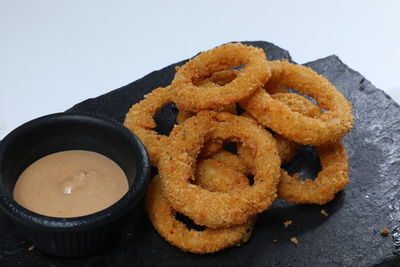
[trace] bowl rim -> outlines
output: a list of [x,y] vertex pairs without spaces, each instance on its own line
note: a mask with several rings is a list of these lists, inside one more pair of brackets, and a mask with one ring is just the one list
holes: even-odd
[[[95,224],[100,225],[116,220],[127,213],[134,208],[144,195],[150,179],[150,165],[147,150],[143,144],[137,136],[119,122],[100,115],[82,112],[61,112],[47,115],[34,119],[23,124],[16,128],[12,131],[0,141],[0,209],[9,217],[13,220],[32,228],[43,230],[66,231],[71,231],[84,230],[91,227]],[[82,121],[101,124],[101,127],[107,126],[113,128],[116,135],[123,137],[128,145],[137,149],[140,156],[136,158],[137,169],[135,178],[127,193],[122,198],[112,205],[100,211],[83,216],[66,218],[53,217],[40,214],[29,210],[19,204],[5,192],[3,185],[3,176],[1,172],[3,165],[3,160],[4,154],[20,136],[41,126],[45,123],[51,124],[63,121],[67,120],[71,122],[82,123]]]

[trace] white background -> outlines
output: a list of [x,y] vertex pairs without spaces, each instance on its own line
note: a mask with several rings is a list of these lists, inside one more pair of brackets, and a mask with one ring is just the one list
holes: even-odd
[[0,139],[20,124],[42,115],[62,111],[87,98],[97,96],[136,80],[150,72],[194,55],[199,52],[230,41],[249,40],[263,40],[272,42],[289,51],[296,62],[303,63],[333,54],[337,55],[348,65],[362,74],[374,84],[400,102],[400,28],[399,1],[306,1],[133,1],[71,0],[0,0]]

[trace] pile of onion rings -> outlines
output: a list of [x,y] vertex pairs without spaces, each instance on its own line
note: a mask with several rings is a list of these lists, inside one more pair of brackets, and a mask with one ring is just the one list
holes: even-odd
[[[344,147],[339,141],[354,127],[351,105],[345,98],[328,80],[306,67],[284,61],[268,61],[263,50],[238,43],[229,43],[199,54],[182,66],[176,68],[176,73],[171,85],[153,90],[138,103],[133,105],[126,115],[124,125],[141,139],[148,151],[151,163],[159,172],[150,185],[146,198],[146,208],[153,226],[168,242],[184,251],[199,254],[212,253],[225,248],[247,242],[250,238],[257,214],[267,210],[277,197],[295,203],[324,204],[332,200],[339,191],[343,190],[349,180],[348,158]],[[301,179],[297,173],[291,176],[280,166],[291,161],[297,154],[302,145],[314,145],[321,161],[321,170],[315,179]],[[156,124],[153,117],[168,103],[175,103],[179,110],[174,128],[168,136],[158,134],[155,130]],[[191,229],[176,216],[179,212],[206,230]],[[224,150],[224,143],[236,143],[237,154]]]

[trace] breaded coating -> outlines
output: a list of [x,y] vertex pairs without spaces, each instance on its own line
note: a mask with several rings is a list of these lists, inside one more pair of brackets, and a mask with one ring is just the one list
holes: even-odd
[[257,89],[252,96],[240,101],[240,105],[254,116],[258,122],[271,129],[275,132],[289,139],[297,142],[303,144],[318,146],[322,145],[328,142],[338,142],[353,126],[353,118],[351,104],[327,79],[319,75],[309,68],[299,65],[292,64],[285,61],[269,61],[272,74],[269,82],[276,83],[284,87],[293,89],[310,96],[316,100],[320,108],[326,110],[319,118],[308,117],[298,112],[292,111],[289,106],[274,98],[262,88]]
[[240,243],[247,242],[251,235],[256,218],[255,216],[251,217],[244,224],[231,227],[215,229],[206,229],[203,231],[197,231],[193,229],[188,229],[185,224],[179,221],[175,217],[176,211],[170,206],[162,194],[160,178],[156,176],[150,185],[146,198],[146,207],[151,221],[156,230],[170,243],[184,251],[193,253],[202,254],[215,252],[224,248],[240,244]]
[[[276,187],[280,173],[280,159],[275,141],[269,133],[258,126],[250,119],[226,113],[220,113],[212,111],[204,111],[185,121],[182,125],[176,126],[170,135],[169,140],[159,162],[159,171],[163,188],[163,193],[172,207],[192,219],[196,224],[214,228],[243,224],[248,218],[268,208],[276,196]],[[233,142],[241,142],[248,146],[253,148],[255,160],[254,164],[257,169],[254,173],[254,184],[250,187],[238,187],[228,193],[220,192],[211,192],[189,182],[194,179],[194,166],[196,157],[200,150],[203,143],[210,138],[219,138]]]

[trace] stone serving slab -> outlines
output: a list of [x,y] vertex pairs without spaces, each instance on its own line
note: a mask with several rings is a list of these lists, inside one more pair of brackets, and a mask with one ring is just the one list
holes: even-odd
[[[167,243],[153,228],[144,209],[143,201],[130,217],[118,243],[111,247],[92,256],[76,259],[66,259],[50,256],[35,250],[27,250],[30,246],[6,219],[0,214],[0,266],[7,266],[204,266],[372,266],[376,265],[393,266],[400,266],[400,200],[399,184],[400,176],[400,106],[382,91],[375,87],[359,73],[349,68],[335,55],[304,64],[329,79],[352,103],[356,123],[354,128],[343,140],[350,159],[350,182],[344,191],[338,194],[335,200],[323,206],[315,205],[295,205],[278,200],[266,211],[259,215],[252,237],[248,243],[240,247],[233,247],[214,254],[204,255],[194,255],[185,253]],[[81,102],[66,112],[78,111],[99,114],[121,122],[131,105],[141,100],[143,96],[155,88],[170,84],[175,72],[175,67],[184,63],[183,61],[150,73],[141,79],[101,96]],[[313,149],[305,146],[294,161],[286,167],[289,171],[300,171],[303,176],[318,171],[319,161]],[[157,130],[162,133],[168,133],[172,128],[177,110],[173,105],[168,105],[155,117],[158,124]],[[291,59],[288,52],[270,43],[261,41],[244,43],[263,48],[266,52],[269,59]],[[391,230],[391,234],[386,237],[380,236],[380,230],[385,227]],[[290,242],[290,237],[296,237],[300,242],[296,245]],[[291,219],[294,223],[286,228],[282,223]],[[320,213],[321,209],[325,209],[329,216],[325,216]]]

